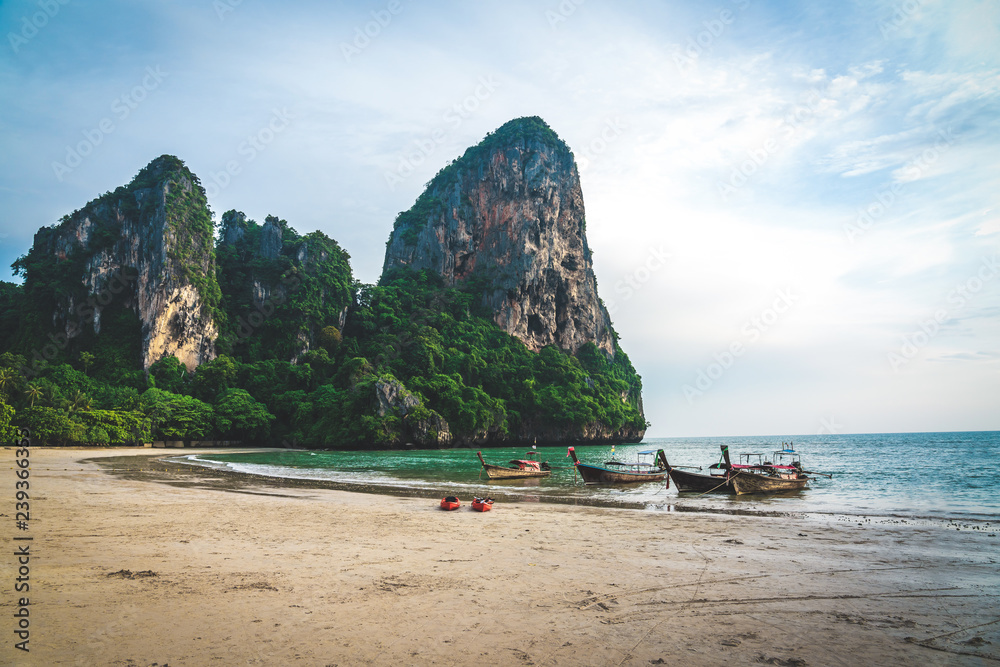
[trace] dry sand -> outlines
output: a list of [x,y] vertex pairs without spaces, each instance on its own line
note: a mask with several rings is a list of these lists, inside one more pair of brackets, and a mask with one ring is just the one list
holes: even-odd
[[0,663],[20,665],[549,665],[991,665],[1000,663],[1000,540],[995,534],[929,525],[657,512],[539,504],[498,504],[491,513],[441,512],[432,500],[220,480],[201,470],[121,476],[85,459],[131,453],[148,458],[150,450],[106,451],[31,449],[30,654],[16,650],[15,555],[14,502],[13,449],[2,450],[2,589]]

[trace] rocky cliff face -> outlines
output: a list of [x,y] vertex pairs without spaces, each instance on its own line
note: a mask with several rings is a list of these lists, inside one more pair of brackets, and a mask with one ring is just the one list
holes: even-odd
[[615,347],[609,315],[599,300],[585,229],[585,210],[577,168],[571,151],[542,120],[534,117],[511,120],[437,175],[411,209],[399,215],[387,247],[382,275],[399,268],[431,269],[439,273],[448,285],[471,280],[483,281],[482,302],[492,310],[495,323],[535,351],[552,344],[574,353],[586,342],[593,342],[610,357],[614,355]]
[[[156,158],[131,181],[36,234],[33,248],[13,266],[25,278],[22,286],[0,284],[0,339],[29,364],[25,374],[65,380],[67,363],[107,386],[123,385],[144,392],[151,376],[158,388],[220,402],[219,387],[241,388],[277,418],[271,436],[301,438],[311,446],[476,446],[539,442],[577,444],[639,441],[647,426],[641,407],[641,379],[618,344],[608,315],[599,300],[586,238],[583,200],[573,154],[540,119],[527,117],[504,125],[435,177],[413,207],[399,216],[387,246],[382,285],[365,287],[353,279],[348,253],[320,231],[300,235],[283,220],[269,215],[261,225],[235,210],[223,214],[218,245],[200,181],[174,156]],[[172,362],[144,379],[140,371],[173,354],[190,370],[217,357],[226,356],[188,378]],[[117,407],[117,398],[104,391],[99,408]],[[410,269],[427,269],[442,277],[414,274]],[[76,391],[70,405],[90,398]]]
[[[129,185],[108,193],[62,220],[59,226],[40,229],[28,258],[35,267],[46,261],[65,266],[71,282],[79,279],[78,288],[55,296],[51,323],[64,331],[68,339],[80,334],[85,326],[92,326],[94,333],[100,333],[102,311],[114,305],[134,310],[142,325],[142,365],[144,370],[164,356],[174,355],[190,370],[215,356],[214,343],[217,333],[211,309],[218,301],[218,287],[215,277],[212,225],[203,189],[195,176],[177,158],[162,155],[143,169]],[[38,279],[29,268],[25,284]]]
[[222,214],[217,258],[219,279],[223,297],[223,308],[231,330],[222,332],[218,344],[219,352],[242,358],[259,357],[264,354],[289,361],[298,361],[304,353],[316,349],[320,333],[329,326],[342,331],[353,296],[353,280],[348,255],[337,243],[318,231],[301,236],[283,220],[269,215],[262,224],[249,220],[243,212],[231,210]]
[[393,377],[382,377],[375,382],[374,387],[379,406],[378,416],[394,415],[400,418],[403,426],[392,445],[399,446],[409,443],[424,447],[442,447],[452,444],[453,438],[446,421],[437,413],[424,407],[421,401]]

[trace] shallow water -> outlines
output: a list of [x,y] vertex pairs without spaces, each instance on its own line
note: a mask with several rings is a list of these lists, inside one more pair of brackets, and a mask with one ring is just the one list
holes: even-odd
[[[638,445],[616,446],[614,456],[620,460],[635,460],[637,451],[664,448],[671,465],[706,467],[719,459],[720,445],[728,445],[735,461],[737,453],[758,452],[768,454],[791,441],[801,456],[805,469],[833,474],[831,479],[815,477],[807,490],[771,497],[683,494],[661,482],[620,486],[585,486],[576,475],[564,446],[537,446],[540,459],[549,461],[554,470],[549,478],[487,482],[480,478],[480,465],[473,449],[385,451],[304,451],[296,450],[186,456],[187,462],[261,475],[322,480],[363,491],[410,490],[468,497],[488,494],[501,501],[577,503],[681,511],[716,511],[758,513],[784,512],[913,519],[939,519],[994,524],[1000,521],[1000,432],[960,432],[956,433],[881,434],[705,438],[651,438]],[[483,454],[488,463],[502,464],[524,455],[526,447],[484,449]],[[613,456],[611,446],[576,447],[580,461],[600,464]]]

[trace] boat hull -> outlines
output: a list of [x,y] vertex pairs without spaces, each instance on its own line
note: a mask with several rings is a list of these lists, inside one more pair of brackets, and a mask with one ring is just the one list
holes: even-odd
[[457,498],[453,497],[448,497],[441,500],[440,507],[443,510],[447,511],[451,511],[459,509],[461,503]]
[[792,479],[786,479],[746,472],[742,472],[733,476],[731,480],[737,495],[784,492],[801,490],[805,488],[809,478],[803,477]]
[[667,475],[666,469],[647,472],[629,472],[617,471],[582,463],[576,463],[576,467],[586,484],[620,484],[662,481]]
[[704,475],[686,472],[673,468],[669,468],[669,475],[679,491],[687,491],[707,493],[712,492],[730,494],[736,493],[731,481],[723,476]]
[[510,468],[488,464],[485,464],[483,467],[489,479],[499,479],[538,478],[550,476],[551,471],[543,470],[526,470]]
[[486,512],[491,510],[493,505],[493,500],[482,500],[477,498],[472,501],[471,506],[473,510],[481,512]]

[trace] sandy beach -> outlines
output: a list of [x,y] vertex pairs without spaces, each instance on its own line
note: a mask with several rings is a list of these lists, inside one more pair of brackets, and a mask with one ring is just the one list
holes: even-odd
[[[31,449],[30,530],[15,530],[14,449],[2,451],[3,539],[0,665],[319,665],[981,665],[1000,664],[1000,539],[995,532],[868,519],[732,516],[525,503],[498,504],[491,513],[441,512],[433,499],[383,496],[269,483],[199,470],[154,469],[147,463],[163,451]],[[30,653],[15,649],[19,597],[30,599]],[[30,593],[14,593],[19,567],[15,550],[30,544]],[[130,474],[86,459],[135,455]]]

